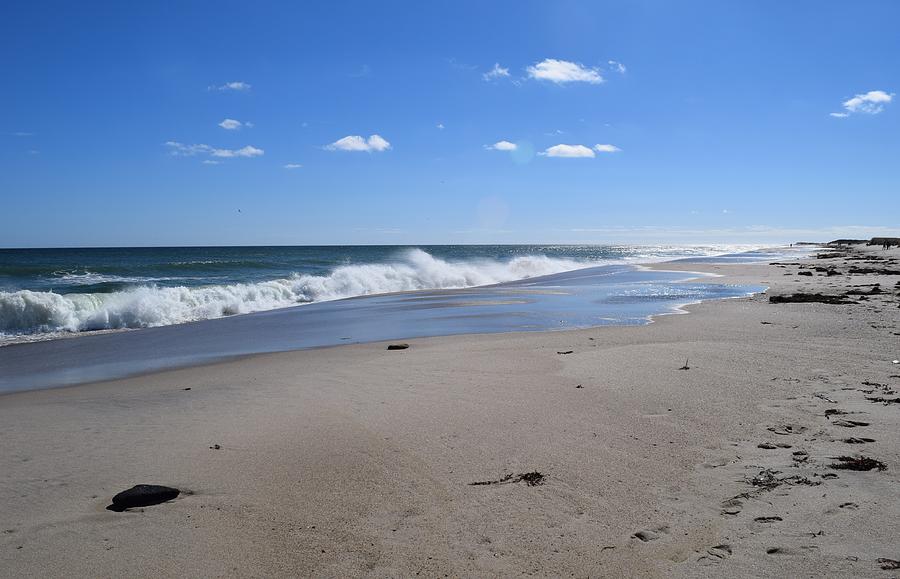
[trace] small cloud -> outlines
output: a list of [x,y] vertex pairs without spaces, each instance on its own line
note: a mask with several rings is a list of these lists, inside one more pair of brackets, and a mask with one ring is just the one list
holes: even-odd
[[588,68],[578,63],[554,59],[547,59],[526,68],[529,78],[550,81],[559,84],[574,82],[586,82],[592,84],[598,84],[604,81],[597,69]]
[[34,133],[30,132],[29,132],[20,131],[11,133],[10,132],[11,136],[20,137],[29,137],[34,136]]
[[382,152],[391,148],[390,143],[377,134],[373,134],[367,139],[357,135],[353,135],[347,136],[325,146],[325,149],[334,151],[369,152]]
[[891,102],[894,94],[879,90],[876,90],[861,94],[858,94],[841,104],[848,113],[854,113],[877,114],[881,112],[886,104]]
[[518,148],[517,144],[505,140],[501,140],[491,145],[485,145],[485,149],[489,150],[508,151],[514,151]]
[[215,160],[207,159],[202,161],[202,164],[207,165],[217,165],[221,164],[221,161]]
[[208,90],[225,91],[248,91],[251,89],[251,85],[242,81],[233,81],[217,86],[212,86],[208,87]]
[[550,157],[573,158],[594,158],[595,156],[594,150],[583,145],[559,144],[548,148],[543,152],[538,154]]
[[284,170],[285,169],[292,170],[301,168],[302,166],[301,164],[293,163],[290,163],[283,165]]
[[828,114],[832,117],[839,118],[845,118],[849,116],[849,113],[841,112],[832,112]]
[[164,144],[170,149],[170,153],[174,156],[186,156],[207,155],[219,158],[225,158],[246,157],[244,158],[256,157],[264,155],[264,150],[249,145],[239,149],[232,150],[215,148],[205,144],[191,144],[189,145],[174,141],[169,141]]
[[436,128],[440,130],[444,130],[445,128],[444,124],[442,123],[438,123],[436,126]]
[[29,155],[39,155],[40,153],[40,151],[36,149],[32,149],[28,150],[28,152]]
[[624,64],[621,63],[614,60],[609,60],[608,63],[611,69],[621,74],[625,74],[627,70]]
[[196,144],[188,145],[174,141],[169,141],[164,144],[170,149],[170,154],[177,156],[194,156],[200,154],[209,154],[212,150],[211,146],[204,144]]
[[495,63],[492,69],[486,73],[483,73],[482,76],[485,81],[490,81],[495,80],[501,78],[505,78],[510,76],[509,69],[501,67],[499,63]]
[[723,214],[727,214],[731,212],[727,209],[723,209],[722,212]]
[[248,145],[242,148],[234,150],[228,149],[213,149],[210,154],[215,157],[227,158],[240,157],[245,157],[247,158],[263,156],[264,154],[264,150]]
[[237,130],[243,127],[251,128],[253,124],[248,122],[244,123],[240,121],[234,119],[226,118],[221,122],[217,125],[224,129],[229,130]]
[[620,148],[614,145],[610,144],[596,144],[593,148],[595,151],[603,153],[611,153],[620,152],[621,150]]

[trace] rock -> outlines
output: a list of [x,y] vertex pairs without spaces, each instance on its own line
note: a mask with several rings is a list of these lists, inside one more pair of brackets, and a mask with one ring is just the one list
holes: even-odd
[[156,485],[139,484],[132,487],[115,495],[112,500],[112,504],[106,508],[109,510],[120,512],[130,508],[150,506],[173,500],[180,494],[179,490],[171,487]]
[[390,344],[387,348],[387,350],[402,350],[407,349],[409,348],[409,344],[403,343],[398,343],[396,344]]

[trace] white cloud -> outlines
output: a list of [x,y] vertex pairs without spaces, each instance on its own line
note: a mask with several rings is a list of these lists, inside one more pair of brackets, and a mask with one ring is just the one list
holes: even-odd
[[593,84],[598,84],[604,81],[597,69],[587,68],[580,64],[572,62],[554,59],[547,59],[526,68],[529,77],[539,80],[546,80],[559,84],[571,82],[585,82]]
[[214,149],[207,144],[196,144],[188,145],[174,141],[169,141],[164,144],[170,148],[170,154],[177,156],[192,156],[200,154],[208,154]]
[[21,131],[16,132],[10,134],[13,136],[18,137],[29,137],[34,136],[34,133]]
[[875,90],[862,94],[858,94],[841,104],[848,113],[856,113],[877,114],[881,112],[886,104],[891,102],[894,94],[879,90]]
[[501,67],[499,63],[495,63],[492,69],[486,73],[483,73],[482,76],[485,81],[489,81],[510,76],[509,69]]
[[264,150],[249,145],[239,149],[234,150],[228,149],[213,149],[211,155],[215,157],[227,158],[240,157],[256,157],[264,155]]
[[217,165],[221,164],[221,161],[207,159],[202,161],[203,164],[208,165]]
[[596,144],[593,148],[595,151],[603,153],[611,153],[620,152],[621,150],[620,148],[614,145],[610,144]]
[[289,163],[284,165],[283,166],[284,169],[292,170],[297,169],[302,167],[302,165],[301,164],[293,163]]
[[559,144],[548,148],[543,152],[538,154],[550,157],[573,158],[594,158],[595,154],[593,150],[583,145]]
[[505,140],[501,140],[491,145],[485,145],[485,148],[489,150],[508,151],[513,151],[518,148],[516,144]]
[[228,91],[250,91],[251,85],[242,81],[233,81],[217,86],[212,86],[208,87],[209,90]]
[[845,118],[849,116],[849,113],[841,112],[830,112],[829,115],[836,118]]
[[191,144],[189,145],[174,141],[169,141],[164,144],[170,149],[170,153],[175,156],[186,156],[207,155],[218,158],[253,157],[258,157],[264,155],[264,150],[249,145],[239,149],[232,150],[215,148],[205,144]]
[[435,127],[441,130],[445,129],[445,127],[443,123],[438,123]]
[[339,151],[350,151],[355,152],[359,151],[366,152],[381,152],[391,148],[390,143],[377,134],[373,134],[367,139],[357,135],[352,135],[344,137],[326,146],[326,150]]
[[627,70],[624,64],[614,60],[609,60],[608,63],[611,69],[621,74],[625,74]]
[[217,125],[224,129],[229,130],[236,130],[245,127],[249,128],[253,126],[253,124],[248,122],[243,123],[240,121],[234,119],[226,118],[221,122]]

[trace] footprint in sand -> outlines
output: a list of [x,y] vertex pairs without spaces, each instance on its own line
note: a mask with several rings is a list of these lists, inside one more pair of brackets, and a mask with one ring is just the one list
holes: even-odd
[[797,425],[786,424],[784,425],[780,425],[769,427],[766,429],[772,432],[779,435],[788,435],[799,434],[807,430],[807,428],[803,426]]
[[737,515],[742,511],[743,501],[737,498],[733,498],[724,501],[721,503],[722,511],[721,511],[723,515]]
[[662,526],[651,529],[647,529],[636,532],[632,536],[638,539],[642,542],[650,542],[661,538],[669,534],[669,526]]
[[724,559],[728,557],[732,554],[732,548],[727,544],[721,544],[707,549],[707,553],[712,556],[720,559]]

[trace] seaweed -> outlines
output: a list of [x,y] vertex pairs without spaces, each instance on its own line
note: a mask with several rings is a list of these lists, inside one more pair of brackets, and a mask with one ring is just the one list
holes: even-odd
[[511,484],[522,482],[526,483],[529,486],[535,486],[542,485],[544,481],[544,475],[536,471],[514,475],[511,473],[505,475],[499,479],[494,480],[480,481],[469,483],[470,486],[490,485]]

